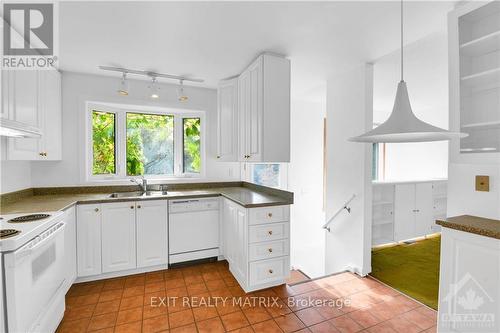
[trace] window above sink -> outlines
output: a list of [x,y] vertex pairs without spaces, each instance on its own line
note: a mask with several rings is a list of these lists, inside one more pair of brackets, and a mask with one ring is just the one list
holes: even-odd
[[170,179],[192,177],[203,177],[205,165],[205,129],[204,112],[187,110],[109,104],[105,103],[87,103],[86,114],[86,180],[124,180],[132,177],[143,176],[149,179]]

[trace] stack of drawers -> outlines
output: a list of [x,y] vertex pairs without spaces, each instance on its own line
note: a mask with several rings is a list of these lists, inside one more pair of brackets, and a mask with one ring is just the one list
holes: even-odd
[[229,263],[231,271],[243,289],[249,292],[285,283],[285,279],[290,275],[290,240],[289,205],[252,208],[245,208],[227,199],[224,199],[223,226],[224,232],[223,239],[223,254]]
[[260,289],[263,284],[267,288],[270,284],[275,285],[283,283],[290,273],[290,241],[289,206],[270,206],[272,207],[254,208],[248,209],[249,215],[248,224],[248,250],[249,272],[249,285],[250,289]]

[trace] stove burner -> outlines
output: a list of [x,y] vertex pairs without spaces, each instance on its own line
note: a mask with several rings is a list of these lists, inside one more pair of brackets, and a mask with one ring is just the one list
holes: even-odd
[[11,223],[19,223],[30,222],[39,220],[44,219],[51,216],[48,214],[33,214],[29,215],[25,215],[14,218],[9,220],[8,222]]
[[0,229],[0,239],[2,239],[14,236],[20,233],[21,233],[21,231],[13,229]]

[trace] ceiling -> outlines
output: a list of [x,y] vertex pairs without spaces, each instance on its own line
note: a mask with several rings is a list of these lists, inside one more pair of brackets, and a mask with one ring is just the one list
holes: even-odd
[[[304,2],[60,2],[60,66],[62,70],[110,75],[118,75],[98,70],[97,65],[119,66],[202,78],[206,80],[201,86],[214,88],[219,80],[239,73],[263,50],[285,55],[292,60],[292,93],[295,98],[308,99],[325,84],[327,77],[346,70],[363,62],[372,61],[397,49],[399,44],[399,2],[390,1]],[[454,3],[439,1],[415,1],[405,3],[405,43],[415,41],[433,32],[445,30],[447,12],[452,9]]]

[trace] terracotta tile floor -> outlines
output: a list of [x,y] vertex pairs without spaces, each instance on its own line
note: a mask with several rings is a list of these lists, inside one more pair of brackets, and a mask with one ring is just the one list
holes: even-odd
[[436,332],[436,312],[370,278],[362,278],[350,273],[344,273],[293,285],[283,285],[249,294],[245,294],[231,274],[225,262],[218,262],[92,282],[76,284],[72,286],[66,297],[66,313],[58,329],[58,333],[99,332],[227,332],[333,332],[337,333],[360,332]]

